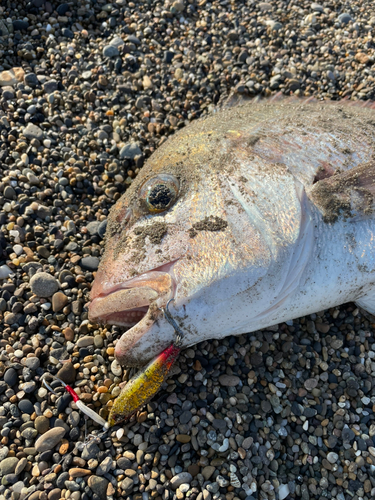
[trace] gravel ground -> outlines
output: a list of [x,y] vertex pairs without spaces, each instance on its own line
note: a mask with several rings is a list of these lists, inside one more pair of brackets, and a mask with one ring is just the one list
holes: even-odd
[[[79,499],[179,500],[332,499],[369,499],[375,497],[375,387],[375,325],[351,304],[240,337],[202,343],[183,352],[163,392],[126,425],[115,427],[101,440],[93,438],[83,447],[85,420],[59,384],[53,383],[57,396],[48,392],[39,379],[47,371],[72,384],[83,400],[105,418],[122,382],[131,375],[114,360],[114,347],[120,328],[99,329],[88,322],[86,305],[103,246],[108,211],[136,176],[145,159],[174,131],[214,107],[221,96],[235,89],[238,93],[267,96],[276,92],[325,98],[369,99],[374,97],[374,41],[375,9],[372,2],[331,0],[320,4],[301,1],[248,2],[220,0],[132,1],[74,0],[68,3],[39,0],[2,0],[0,7],[0,280],[0,316],[2,332],[0,347],[0,500],[39,500]],[[88,432],[98,428],[88,421]]]

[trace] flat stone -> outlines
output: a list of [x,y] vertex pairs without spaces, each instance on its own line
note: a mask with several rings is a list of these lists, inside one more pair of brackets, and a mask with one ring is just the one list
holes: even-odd
[[206,481],[208,481],[211,477],[215,471],[215,467],[213,466],[207,466],[203,468],[202,473],[203,476]]
[[99,264],[99,260],[97,257],[89,256],[90,257],[85,257],[81,259],[81,264],[82,268],[87,270],[90,271],[96,271],[98,268]]
[[76,377],[76,371],[72,363],[70,362],[66,362],[68,363],[64,363],[60,370],[58,371],[57,376],[59,378],[65,382],[65,383],[70,384],[74,382]]
[[108,484],[108,480],[102,477],[93,475],[89,477],[87,483],[92,492],[98,496],[101,500],[105,500],[106,498],[106,493]]
[[41,434],[42,434],[46,433],[49,429],[50,427],[49,420],[47,417],[43,416],[40,416],[36,417],[34,424],[36,430]]
[[51,429],[43,434],[43,435],[39,437],[35,444],[35,447],[38,452],[42,452],[48,450],[50,450],[56,446],[62,439],[65,434],[66,430],[61,427],[56,427]]
[[139,147],[136,143],[126,143],[121,149],[119,154],[120,158],[134,159],[137,156],[141,155],[142,153],[141,149]]
[[13,86],[20,82],[24,80],[25,71],[20,67],[14,67],[12,69],[0,72],[0,86]]
[[56,80],[52,79],[50,80],[49,80],[43,84],[43,88],[46,93],[52,93],[57,90],[58,90],[58,83]]
[[5,475],[10,474],[14,472],[19,461],[19,459],[15,457],[7,457],[0,462],[0,473],[1,475]]
[[117,47],[112,45],[108,45],[103,48],[103,56],[106,57],[111,58],[120,56],[119,55],[119,51]]
[[190,484],[193,478],[191,474],[187,472],[182,472],[180,473],[175,475],[170,481],[170,485],[173,490],[175,490],[182,484],[186,483]]
[[59,291],[52,296],[52,309],[55,313],[61,310],[68,304],[69,300],[67,296],[63,293],[63,292]]
[[237,386],[240,382],[240,378],[238,376],[232,375],[228,375],[224,374],[219,376],[219,384],[225,387],[233,387]]
[[28,139],[33,140],[31,139],[36,139],[41,141],[43,138],[43,131],[37,126],[32,123],[30,123],[24,128],[23,133],[23,135]]
[[89,475],[91,475],[92,472],[88,469],[81,468],[77,467],[69,469],[69,475],[73,478],[79,477],[83,477]]
[[44,272],[40,272],[35,274],[30,280],[30,286],[33,293],[39,297],[47,298],[52,296],[59,288],[58,280],[49,274]]
[[107,473],[108,473],[112,466],[112,458],[110,457],[106,457],[98,466],[96,470],[96,474],[99,476],[101,476]]
[[24,83],[33,88],[38,87],[39,87],[39,81],[36,74],[34,73],[28,73],[24,75]]
[[18,379],[17,371],[13,368],[8,368],[5,373],[4,376],[4,382],[5,382],[11,387],[15,385],[17,383]]
[[338,16],[338,21],[342,24],[347,24],[351,21],[353,20],[350,14],[346,13],[343,13]]
[[20,31],[27,30],[29,26],[29,24],[27,21],[21,20],[15,20],[11,23],[13,24],[13,29],[16,31]]

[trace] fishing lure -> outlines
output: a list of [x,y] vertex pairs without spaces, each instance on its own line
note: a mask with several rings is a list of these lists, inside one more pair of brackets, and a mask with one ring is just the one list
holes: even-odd
[[[72,396],[74,402],[79,410],[96,422],[102,426],[105,431],[109,428],[109,424],[99,415],[93,410],[86,406],[80,399],[78,395],[74,390],[74,389],[57,377],[48,373],[48,376],[60,382],[68,393]],[[53,394],[58,395],[48,384],[43,377],[43,383]]]
[[166,319],[173,327],[176,333],[176,338],[174,342],[139,371],[128,381],[115,401],[108,418],[108,425],[112,426],[128,418],[151,400],[159,390],[169,374],[172,366],[181,351],[183,333],[180,328],[171,316],[168,307],[170,303],[173,299],[172,298],[162,310]]
[[[174,342],[139,371],[128,381],[116,399],[112,408],[107,422],[93,410],[87,407],[81,400],[73,388],[54,375],[48,374],[51,378],[59,381],[65,389],[72,397],[78,409],[93,420],[102,426],[105,432],[112,426],[127,419],[142,407],[150,401],[159,390],[169,374],[172,366],[181,351],[183,332],[171,316],[169,310],[169,304],[175,299],[171,299],[162,310],[164,315],[167,320],[173,327],[176,333],[176,338]],[[53,394],[57,395],[55,391],[50,387],[43,377],[43,383]]]

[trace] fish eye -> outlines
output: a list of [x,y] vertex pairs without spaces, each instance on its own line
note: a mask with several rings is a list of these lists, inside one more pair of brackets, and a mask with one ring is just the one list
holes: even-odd
[[140,197],[150,213],[160,213],[170,208],[174,204],[177,199],[179,188],[179,182],[173,175],[165,174],[161,174],[148,180],[143,184],[140,190]]

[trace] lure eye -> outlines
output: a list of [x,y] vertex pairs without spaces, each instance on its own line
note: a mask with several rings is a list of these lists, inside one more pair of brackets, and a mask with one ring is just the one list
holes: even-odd
[[140,190],[140,198],[145,204],[149,213],[159,213],[167,210],[174,204],[177,198],[179,190],[179,182],[174,176],[167,174],[161,174],[148,180],[144,183]]

